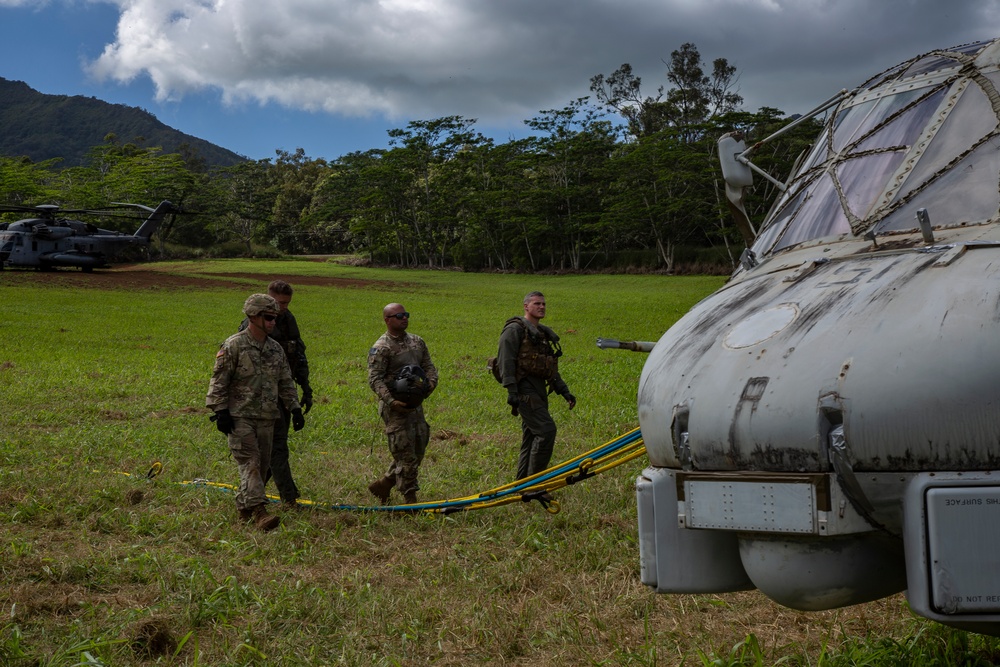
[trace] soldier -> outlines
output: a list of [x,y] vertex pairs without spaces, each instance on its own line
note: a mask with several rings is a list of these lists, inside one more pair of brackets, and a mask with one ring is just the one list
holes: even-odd
[[[302,389],[302,397],[300,402],[303,408],[303,414],[307,414],[313,405],[313,394],[309,381],[309,367],[305,352],[306,348],[301,338],[296,319],[288,308],[293,296],[293,287],[284,281],[276,280],[268,285],[268,295],[275,299],[279,307],[279,312],[273,330],[269,332],[269,336],[280,344],[285,352],[293,379]],[[288,436],[290,423],[290,414],[284,404],[279,402],[280,417],[275,424],[271,453],[270,468],[264,472],[264,485],[273,476],[283,506],[287,509],[301,509],[296,501],[300,494],[291,472],[289,460]],[[249,320],[245,318],[238,329],[242,331],[249,326]]]
[[216,414],[212,417],[219,431],[227,435],[229,448],[238,467],[240,481],[236,496],[236,504],[241,521],[252,522],[262,531],[271,531],[280,524],[280,519],[267,513],[263,477],[270,464],[271,448],[275,422],[280,416],[280,402],[291,413],[293,426],[296,431],[304,427],[304,418],[290,370],[281,346],[267,335],[273,330],[280,309],[274,298],[264,294],[253,294],[245,301],[243,311],[250,323],[246,329],[231,336],[222,344],[216,358],[206,404]]
[[437,387],[438,374],[423,338],[406,332],[410,315],[400,303],[390,303],[383,308],[383,316],[387,330],[375,343],[368,353],[368,383],[379,399],[379,413],[385,425],[385,431],[393,460],[386,474],[368,486],[368,490],[384,505],[388,503],[392,488],[396,486],[408,505],[417,502],[418,472],[429,438],[429,426],[424,418],[422,400]]
[[558,335],[550,328],[539,322],[545,315],[546,303],[542,293],[536,291],[528,294],[523,300],[524,316],[511,318],[506,321],[499,342],[497,360],[501,375],[501,382],[508,392],[507,403],[511,406],[513,414],[520,415],[522,424],[522,439],[517,468],[517,479],[523,479],[547,469],[552,455],[557,429],[548,409],[547,388],[564,397],[571,411],[577,402],[558,372],[558,358],[562,355]]

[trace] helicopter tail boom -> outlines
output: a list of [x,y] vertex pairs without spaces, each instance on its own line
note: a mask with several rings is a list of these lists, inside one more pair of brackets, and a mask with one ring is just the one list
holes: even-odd
[[152,211],[150,215],[136,231],[134,236],[147,240],[151,237],[167,214],[179,211],[171,202],[165,200],[158,205],[154,210],[143,206],[133,205],[148,211]]

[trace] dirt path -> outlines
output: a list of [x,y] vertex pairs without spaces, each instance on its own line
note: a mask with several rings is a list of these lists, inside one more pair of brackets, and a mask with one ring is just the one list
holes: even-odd
[[25,286],[35,284],[65,287],[114,290],[125,289],[147,290],[158,289],[186,289],[208,287],[214,288],[223,287],[247,288],[250,283],[265,285],[275,279],[284,279],[297,286],[302,285],[362,288],[377,285],[381,282],[331,277],[290,275],[284,276],[273,273],[227,273],[209,272],[185,276],[157,270],[157,264],[143,264],[121,265],[110,269],[98,270],[88,273],[74,269],[66,269],[47,271],[8,269],[0,271],[0,286]]

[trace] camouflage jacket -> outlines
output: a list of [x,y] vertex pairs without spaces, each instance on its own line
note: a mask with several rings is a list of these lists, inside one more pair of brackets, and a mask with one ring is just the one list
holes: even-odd
[[[296,319],[290,311],[286,310],[283,314],[278,314],[273,331],[268,336],[277,341],[284,349],[293,378],[296,383],[304,387],[309,386],[309,368],[306,356],[306,346],[302,340]],[[239,326],[238,331],[244,331],[249,325],[249,321],[245,318]]]
[[280,415],[278,400],[283,401],[289,411],[300,408],[296,390],[283,349],[275,340],[268,338],[259,343],[247,329],[229,337],[222,345],[217,353],[212,377],[206,399],[206,406],[214,411],[227,408],[234,417],[277,419]]
[[426,343],[417,335],[406,333],[398,339],[392,337],[386,332],[376,341],[368,353],[368,381],[371,388],[383,403],[389,403],[393,400],[388,386],[394,381],[399,370],[407,365],[418,365],[424,370],[432,390],[438,385],[438,372],[431,360]]

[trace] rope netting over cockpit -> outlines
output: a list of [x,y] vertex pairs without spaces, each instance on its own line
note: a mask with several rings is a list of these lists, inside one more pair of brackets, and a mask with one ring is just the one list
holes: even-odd
[[758,259],[810,240],[839,236],[882,236],[919,230],[918,211],[936,228],[992,223],[1000,219],[1000,191],[998,187],[1000,120],[1000,40],[932,51],[891,69],[837,98],[836,110],[776,202],[751,248]]

